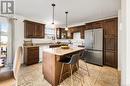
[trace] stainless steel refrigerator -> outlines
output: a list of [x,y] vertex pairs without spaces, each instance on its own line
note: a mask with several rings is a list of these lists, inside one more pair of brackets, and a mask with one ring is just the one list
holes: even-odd
[[103,63],[103,29],[101,28],[97,28],[99,29],[85,30],[85,46],[87,53],[86,51],[85,58],[87,62],[99,65],[101,65],[102,67]]

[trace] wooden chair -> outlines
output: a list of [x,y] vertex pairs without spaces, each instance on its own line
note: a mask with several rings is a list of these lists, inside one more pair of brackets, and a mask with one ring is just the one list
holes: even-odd
[[21,59],[23,55],[23,51],[22,47],[19,47],[16,52],[15,55],[14,61],[13,64],[13,69],[10,71],[4,72],[1,74],[0,75],[0,86],[19,86],[17,84],[17,80],[18,74],[20,67],[21,63]]

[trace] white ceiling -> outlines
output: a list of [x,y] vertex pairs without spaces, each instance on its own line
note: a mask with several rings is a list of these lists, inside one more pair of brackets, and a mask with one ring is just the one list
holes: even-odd
[[74,24],[84,22],[86,22],[92,20],[104,18],[115,16],[117,16],[118,12],[118,10],[120,7],[120,0],[15,0],[16,10],[16,14],[28,17],[30,18],[41,19],[46,23],[49,22],[51,22],[52,18],[52,8],[51,4],[54,2],[56,4],[55,11],[55,20],[56,20],[58,24],[63,25],[65,24],[65,11],[69,11],[68,18],[70,26],[72,24]]

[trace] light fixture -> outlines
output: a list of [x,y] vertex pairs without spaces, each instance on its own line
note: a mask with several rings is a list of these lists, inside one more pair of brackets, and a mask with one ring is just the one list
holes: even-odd
[[65,12],[66,16],[66,25],[65,29],[67,32],[68,28],[68,12]]
[[54,7],[57,6],[53,3],[52,5],[53,9],[52,21],[52,25],[54,25],[54,10],[55,12]]

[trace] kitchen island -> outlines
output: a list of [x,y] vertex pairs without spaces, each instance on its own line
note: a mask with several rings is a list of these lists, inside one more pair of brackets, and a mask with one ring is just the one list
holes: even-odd
[[[81,51],[85,49],[84,48],[76,47],[71,47],[68,49],[62,49],[59,47],[57,48],[52,48],[44,49],[43,52],[43,69],[42,67],[43,71],[43,74],[45,79],[53,86],[57,86],[59,84],[59,80],[61,68],[61,63],[58,61],[61,59],[66,58],[64,57],[69,56],[73,54]],[[64,68],[63,72],[64,76],[62,77],[62,81],[68,77],[70,76],[70,69],[68,65],[65,65]],[[77,70],[75,66],[73,69],[75,71]]]

